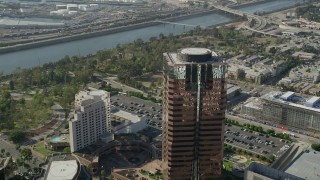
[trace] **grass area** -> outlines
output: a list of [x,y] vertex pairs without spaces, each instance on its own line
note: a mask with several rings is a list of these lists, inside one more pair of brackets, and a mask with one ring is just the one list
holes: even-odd
[[234,163],[230,161],[226,160],[224,160],[223,163],[224,169],[227,171],[231,172],[234,166]]
[[149,177],[152,179],[157,179],[157,177],[160,177],[161,180],[164,180],[164,176],[162,174],[160,175],[150,175]]
[[45,156],[47,156],[52,153],[54,153],[54,151],[49,150],[45,148],[44,143],[44,141],[42,141],[38,143],[33,147],[33,150]]
[[244,163],[247,167],[248,166],[253,162],[248,158],[247,157],[248,160]]
[[148,172],[144,170],[140,170],[140,173],[146,176],[149,176],[149,172]]
[[159,176],[161,180],[164,180],[164,176],[163,173],[159,172],[158,172],[155,174],[149,174],[149,172],[142,169],[141,168],[140,173],[146,176],[148,176],[152,179],[157,179]]

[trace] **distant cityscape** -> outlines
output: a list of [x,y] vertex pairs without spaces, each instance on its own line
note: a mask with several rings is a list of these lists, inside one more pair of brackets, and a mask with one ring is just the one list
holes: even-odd
[[[260,180],[269,179],[320,180],[320,33],[319,2],[299,0],[266,1],[262,0],[251,0],[175,1],[171,0],[157,1],[131,0],[110,1],[102,0],[24,0],[10,1],[0,0],[0,179],[75,180],[105,179],[128,180],[178,180],[231,179]],[[78,55],[67,55],[61,59],[51,60],[41,63],[42,58],[38,56],[35,64],[25,59],[26,68],[21,67],[18,60],[27,56],[37,55],[37,48],[47,48],[55,52],[54,47],[70,43],[75,46],[84,40],[98,42],[111,36],[119,43],[101,48],[93,54],[81,55],[78,47]],[[206,20],[197,24],[193,22],[213,17],[225,19],[212,25]],[[139,34],[147,33],[146,37],[125,41],[119,41]],[[153,38],[148,32],[158,29],[160,34]],[[166,27],[178,30],[173,33],[163,33]],[[7,71],[12,61],[15,65],[15,70]],[[86,50],[95,44],[87,43]],[[16,52],[21,58],[12,58]]]

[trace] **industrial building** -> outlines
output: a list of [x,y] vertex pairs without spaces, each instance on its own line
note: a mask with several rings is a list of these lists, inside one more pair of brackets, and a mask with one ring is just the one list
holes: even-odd
[[96,90],[94,91],[81,91],[75,95],[75,107],[74,116],[69,121],[70,144],[71,152],[77,151],[87,146],[96,142],[106,133],[111,132],[110,104],[110,95],[108,92],[101,90]]
[[164,65],[163,69],[164,73],[163,118],[162,149],[162,157],[165,179],[187,179],[208,179],[219,178],[222,172],[223,150],[224,124],[227,97],[225,75],[227,67],[220,59],[215,52],[204,48],[184,48],[172,53],[164,53]]
[[298,95],[293,92],[285,92],[273,91],[267,94],[266,94],[259,99],[250,99],[245,103],[241,106],[241,112],[250,116],[256,117],[263,120],[271,122],[274,124],[284,125],[281,127],[292,127],[297,129],[301,129],[313,132],[317,132],[320,131],[320,97],[306,97]]

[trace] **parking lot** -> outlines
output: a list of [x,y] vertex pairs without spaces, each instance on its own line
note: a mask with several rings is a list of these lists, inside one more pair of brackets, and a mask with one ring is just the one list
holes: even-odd
[[[271,155],[275,155],[277,158],[281,155],[289,148],[289,144],[284,140],[278,138],[266,136],[260,133],[247,131],[247,130],[237,126],[225,126],[225,143],[240,148],[244,149],[255,154],[259,154],[268,157]],[[112,106],[118,109],[142,116],[147,116],[147,122],[150,127],[144,130],[147,135],[153,138],[160,134],[161,134],[162,124],[162,105],[138,98],[119,94],[111,97],[111,102]]]
[[225,129],[225,143],[250,151],[253,153],[262,155],[268,157],[271,155],[276,155],[274,156],[278,157],[286,151],[289,147],[289,145],[287,141],[283,140],[263,134],[256,132],[249,131],[240,127],[236,126],[226,126]]
[[139,98],[118,94],[120,95],[111,96],[111,105],[117,109],[129,112],[133,114],[135,114],[141,117],[146,115],[147,119],[147,124],[152,127],[159,129],[162,129],[162,109],[161,104],[154,103],[150,101],[144,100]]

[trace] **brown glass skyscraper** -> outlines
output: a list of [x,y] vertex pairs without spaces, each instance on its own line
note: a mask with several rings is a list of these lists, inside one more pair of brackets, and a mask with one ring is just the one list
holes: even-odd
[[202,48],[186,48],[178,50],[176,53],[164,53],[164,89],[163,136],[162,159],[164,166],[166,177],[169,180],[191,179],[195,180],[202,179],[211,179],[221,176],[223,156],[223,137],[225,112],[227,95],[226,94],[225,83],[226,64],[220,61],[216,54],[208,49]]

